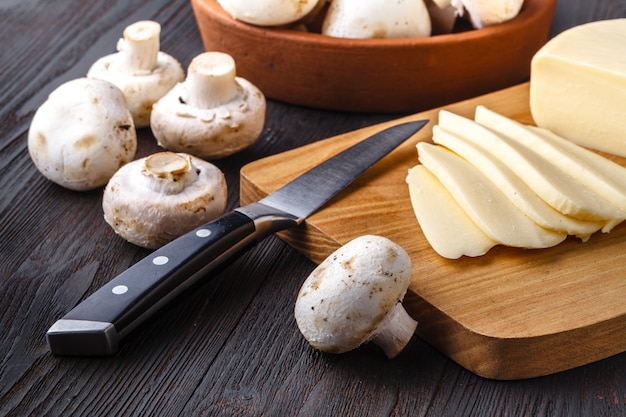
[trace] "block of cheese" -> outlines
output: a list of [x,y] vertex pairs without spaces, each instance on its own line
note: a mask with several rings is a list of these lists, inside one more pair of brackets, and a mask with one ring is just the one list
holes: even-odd
[[530,88],[530,106],[532,115],[536,124],[583,146],[621,156],[626,156],[626,19],[615,19],[589,23],[574,27],[558,35],[546,43],[534,56],[531,65]]

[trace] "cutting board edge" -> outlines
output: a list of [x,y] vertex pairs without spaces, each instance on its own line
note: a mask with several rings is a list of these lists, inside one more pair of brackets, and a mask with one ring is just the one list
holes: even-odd
[[[403,303],[411,315],[418,323],[416,334],[423,340],[461,366],[482,377],[497,380],[517,380],[544,376],[564,371],[595,362],[626,351],[626,340],[621,336],[626,325],[626,313],[605,321],[573,329],[563,332],[522,337],[500,337],[479,332],[474,329],[469,329],[447,315],[414,292],[409,291]],[[623,339],[621,344],[617,343],[607,346],[599,334],[618,340]],[[486,357],[493,359],[485,361]]]

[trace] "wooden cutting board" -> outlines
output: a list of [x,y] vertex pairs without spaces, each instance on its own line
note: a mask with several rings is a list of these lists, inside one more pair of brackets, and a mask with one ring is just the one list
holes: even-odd
[[[496,247],[482,257],[447,260],[435,253],[425,239],[413,212],[405,179],[409,168],[418,163],[415,146],[418,141],[430,141],[432,126],[437,123],[438,108],[401,119],[348,133],[253,162],[241,170],[241,204],[259,200],[301,173],[368,135],[400,121],[430,119],[430,124],[369,170],[347,189],[311,217],[299,228],[280,233],[280,238],[317,263],[343,244],[360,235],[375,234],[387,237],[403,247],[411,256],[413,264],[412,283],[404,303],[409,313],[419,321],[418,335],[465,368],[484,377],[498,379],[518,379],[550,374],[602,359],[626,350],[626,224],[619,226],[609,234],[595,233],[586,244],[572,237],[554,248],[538,250]],[[444,107],[458,114],[471,118],[478,103],[524,123],[531,123],[528,83]],[[626,166],[626,159],[613,159]]]

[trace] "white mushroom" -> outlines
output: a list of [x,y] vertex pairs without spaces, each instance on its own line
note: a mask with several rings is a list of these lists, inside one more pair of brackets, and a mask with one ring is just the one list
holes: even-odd
[[189,153],[207,159],[220,158],[239,151],[252,144],[262,132],[265,120],[266,101],[261,91],[247,80],[236,76],[235,62],[230,55],[219,52],[206,52],[194,58],[189,66],[187,79],[175,87],[154,105],[151,117],[151,128],[159,145],[172,151]]
[[460,0],[463,4],[469,16],[469,18],[474,28],[481,28],[492,25],[502,23],[511,19],[518,15],[523,4],[523,0]]
[[161,27],[159,23],[152,21],[139,21],[125,28],[122,39],[118,41],[117,48],[118,52],[98,59],[90,68],[87,77],[106,80],[118,86],[123,92],[137,128],[148,126],[150,122],[150,114],[154,103],[178,83],[184,80],[184,72],[178,61],[170,55],[160,51],[160,35]]
[[318,5],[323,5],[326,0],[217,0],[223,9],[235,19],[251,24],[262,26],[280,26],[289,24],[298,21],[318,9]]
[[424,0],[403,0],[391,2],[387,0],[332,0],[322,26],[322,34],[335,37],[348,38],[397,38],[424,37],[431,35],[431,22]]
[[168,152],[160,152],[127,164],[114,174],[105,189],[102,203],[105,221],[124,239],[136,245],[152,249],[157,248],[193,229],[216,218],[224,212],[226,206],[227,188],[223,173],[215,166],[191,155]]
[[30,156],[38,170],[48,179],[66,188],[78,191],[90,190],[104,185],[115,172],[123,165],[134,158],[137,146],[136,133],[131,114],[127,108],[122,92],[114,85],[106,81],[84,78],[80,78],[65,83],[54,90],[36,112],[31,123],[28,135],[28,148]]
[[302,334],[313,347],[329,353],[342,353],[353,349],[367,341],[371,341],[381,347],[388,357],[392,358],[402,351],[415,332],[417,322],[409,316],[401,303],[411,280],[411,261],[407,253],[399,246],[386,238],[372,235],[366,235],[357,238],[341,247],[322,262],[308,277],[301,288],[295,306],[295,319]]

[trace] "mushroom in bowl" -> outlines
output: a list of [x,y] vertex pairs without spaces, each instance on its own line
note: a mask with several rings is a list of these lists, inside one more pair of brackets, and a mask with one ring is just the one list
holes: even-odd
[[322,31],[323,35],[346,38],[403,38],[431,36],[431,21],[427,7],[423,0],[411,0],[392,2],[385,0],[332,0],[323,22]]
[[296,1],[288,0],[218,0],[219,4],[235,19],[251,24],[262,26],[281,26],[291,24],[299,21],[316,11],[326,3],[326,0],[300,0]]

